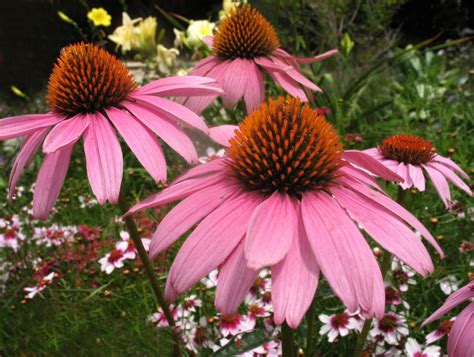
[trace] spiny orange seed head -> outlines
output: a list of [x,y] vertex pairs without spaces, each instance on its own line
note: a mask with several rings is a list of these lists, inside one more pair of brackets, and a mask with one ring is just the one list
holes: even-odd
[[341,158],[343,146],[335,131],[322,115],[318,115],[307,103],[303,105],[299,99],[288,96],[271,99],[252,112],[244,119],[235,135],[230,141],[228,164],[232,169],[238,179],[251,190],[256,190],[266,194],[278,191],[298,196],[302,191],[322,189],[332,182],[335,176],[335,172],[344,164]]
[[417,165],[429,162],[435,156],[435,151],[431,143],[427,140],[417,136],[409,135],[395,135],[386,138],[382,141],[378,148],[381,153],[385,158],[408,164],[412,164]]
[[236,8],[219,24],[214,39],[213,49],[216,56],[224,60],[239,58],[244,58],[267,57],[280,46],[278,35],[272,25],[264,18],[262,14],[248,4],[242,4]]
[[81,113],[89,113],[96,112],[109,107],[117,105],[137,86],[124,64],[115,57],[96,45],[80,43],[71,45],[63,49],[54,67],[48,83],[47,102],[52,111],[69,116]]

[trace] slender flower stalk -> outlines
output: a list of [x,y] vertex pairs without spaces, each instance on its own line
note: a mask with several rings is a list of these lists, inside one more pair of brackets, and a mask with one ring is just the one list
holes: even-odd
[[314,337],[313,335],[315,330],[314,326],[315,312],[315,302],[313,301],[307,313],[306,312],[307,327],[306,346],[305,351],[305,355],[308,356],[312,356],[313,342]]
[[296,355],[296,347],[293,335],[293,332],[287,323],[283,323],[281,327],[281,331],[282,349],[283,357],[295,357]]

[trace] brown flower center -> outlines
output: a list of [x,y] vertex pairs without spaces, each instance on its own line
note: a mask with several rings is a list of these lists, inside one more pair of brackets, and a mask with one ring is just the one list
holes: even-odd
[[280,46],[279,38],[273,27],[262,15],[262,14],[248,4],[243,4],[238,7],[221,22],[218,27],[214,39],[213,49],[216,56],[224,60],[239,58],[246,58],[265,57],[269,55]]
[[296,195],[304,191],[324,188],[333,180],[335,171],[343,165],[341,158],[342,152],[342,145],[335,131],[323,116],[319,115],[307,104],[302,105],[299,99],[288,96],[280,97],[276,100],[271,99],[252,112],[244,119],[236,133],[235,137],[231,139],[228,154],[229,158],[228,163],[239,180],[250,189],[259,191],[266,194],[278,191]]
[[89,113],[96,112],[109,107],[117,105],[137,86],[124,64],[106,51],[92,44],[79,43],[67,47],[63,49],[54,67],[49,80],[47,96],[47,102],[52,111],[69,116],[81,113]]
[[432,145],[429,141],[417,136],[409,135],[394,135],[383,140],[378,148],[381,153],[385,158],[395,160],[395,161],[417,165],[426,163],[434,157],[435,151]]

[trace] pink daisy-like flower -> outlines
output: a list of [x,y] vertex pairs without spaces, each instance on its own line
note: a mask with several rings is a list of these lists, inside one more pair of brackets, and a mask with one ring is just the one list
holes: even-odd
[[363,151],[370,155],[395,172],[405,180],[399,184],[404,190],[414,187],[421,191],[425,191],[425,178],[424,173],[427,173],[440,197],[447,209],[451,206],[451,196],[448,181],[472,196],[472,190],[457,175],[461,175],[464,179],[469,180],[469,176],[454,162],[451,159],[438,155],[429,141],[417,136],[409,135],[395,135],[384,139],[378,147]]
[[264,103],[245,118],[235,133],[229,127],[223,128],[221,139],[228,133],[226,157],[193,168],[174,181],[169,187],[132,207],[130,213],[184,199],[165,216],[151,239],[150,255],[154,258],[194,226],[198,225],[183,244],[171,267],[165,291],[166,297],[171,300],[191,287],[215,268],[219,267],[215,305],[224,314],[233,314],[254,283],[260,270],[270,266],[272,273],[272,298],[275,322],[280,325],[285,319],[292,328],[297,327],[313,299],[321,270],[336,294],[352,312],[359,308],[367,316],[383,316],[385,304],[384,284],[377,261],[367,241],[359,230],[357,223],[382,246],[424,276],[434,269],[430,255],[412,228],[416,229],[442,253],[434,238],[416,218],[382,192],[373,178],[358,168],[351,166],[350,161],[387,179],[400,180],[398,176],[366,154],[356,151],[343,151],[339,138],[330,124],[307,104],[303,106],[299,99],[287,96]]
[[450,333],[452,326],[455,320],[455,318],[451,318],[453,319],[442,320],[439,324],[437,328],[426,336],[426,344],[430,344],[441,339],[441,338]]
[[235,313],[233,314],[224,314],[220,316],[219,330],[222,336],[226,337],[230,335],[234,336],[240,333],[244,330],[244,326],[246,321],[246,316]]
[[63,48],[50,77],[47,98],[50,109],[49,113],[23,115],[0,120],[0,140],[24,137],[21,148],[14,162],[9,184],[11,199],[17,181],[22,171],[32,158],[42,142],[45,156],[37,178],[33,200],[33,213],[36,218],[46,219],[58,196],[68,169],[74,144],[83,137],[88,178],[92,189],[100,204],[107,202],[116,203],[119,195],[123,171],[123,160],[121,147],[117,136],[116,129],[140,162],[155,180],[165,182],[167,170],[165,159],[158,136],[189,162],[199,162],[194,145],[179,124],[190,126],[207,133],[208,129],[203,120],[189,109],[177,103],[161,97],[183,95],[217,95],[223,92],[214,86],[215,81],[209,78],[190,76],[164,78],[138,88],[124,64],[103,49],[91,44],[80,43]]
[[324,323],[320,330],[320,334],[323,335],[328,334],[328,341],[332,343],[339,336],[343,337],[348,335],[350,330],[356,330],[359,324],[348,312],[342,312],[337,314],[329,315],[323,314],[319,315],[319,319]]
[[99,259],[99,263],[101,264],[101,271],[107,272],[105,273],[107,274],[111,274],[115,269],[116,268],[122,268],[124,264],[125,256],[124,258],[124,253],[122,250],[118,249],[113,249],[111,252],[106,254],[103,258]]
[[20,245],[20,242],[24,240],[26,236],[22,233],[21,226],[21,222],[19,216],[14,215],[9,219],[0,219],[0,248],[6,247],[10,247],[13,251],[17,251]]
[[441,348],[438,346],[429,346],[425,348],[421,348],[423,347],[414,339],[412,338],[408,338],[406,343],[405,346],[406,356],[409,357],[439,357],[441,354]]
[[[474,356],[474,302],[471,301],[456,318],[451,328],[448,339],[448,356],[465,357],[470,357]],[[444,304],[437,310],[426,320],[423,322],[422,326],[428,324],[442,316],[464,301],[474,299],[474,281],[470,281],[467,285],[451,294],[446,300]]]
[[[291,95],[307,101],[304,87],[317,92],[322,90],[304,76],[300,70],[300,63],[307,64],[322,60],[336,54],[338,50],[332,50],[315,57],[307,58],[296,58],[279,47],[280,43],[277,33],[270,23],[255,9],[248,4],[242,4],[226,17],[218,26],[214,37],[207,37],[203,40],[212,48],[213,54],[197,63],[195,67],[190,74],[200,76],[215,78],[224,90],[223,103],[226,108],[233,108],[239,100],[243,97],[248,112],[257,107],[264,101],[265,95],[263,71],[267,72],[272,78],[277,83]],[[181,102],[191,109],[199,113],[209,105],[216,97],[214,96],[195,98],[183,98]]]
[[374,322],[374,326],[370,333],[370,334],[376,341],[383,340],[389,344],[397,346],[403,336],[407,336],[409,333],[405,317],[404,317],[393,312],[387,312],[383,317]]

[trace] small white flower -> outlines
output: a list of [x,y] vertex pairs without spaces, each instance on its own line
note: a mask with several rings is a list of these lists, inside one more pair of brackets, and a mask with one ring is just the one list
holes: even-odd
[[319,319],[324,323],[320,330],[320,334],[324,335],[327,334],[328,336],[328,341],[332,343],[339,336],[343,337],[349,334],[349,331],[352,330],[357,329],[358,325],[357,321],[346,312],[338,313],[332,315],[328,315],[324,314],[319,315]]
[[186,31],[186,39],[185,41],[186,45],[193,49],[199,48],[205,45],[203,41],[203,37],[211,36],[215,27],[215,23],[211,22],[207,20],[196,20],[198,21],[191,20],[191,21]]
[[101,271],[105,271],[107,275],[108,274],[111,274],[114,270],[116,268],[122,268],[124,264],[123,261],[125,260],[123,255],[123,251],[118,249],[113,249],[112,251],[99,260],[99,262],[101,265]]
[[445,295],[449,295],[455,291],[459,289],[459,282],[457,278],[453,275],[448,275],[448,276],[442,279],[439,284],[441,289]]
[[374,339],[378,341],[382,339],[389,344],[397,346],[403,336],[407,336],[409,333],[405,317],[404,317],[393,312],[387,312],[382,319],[374,321],[374,326],[370,332],[370,336]]
[[409,357],[439,357],[440,355],[441,348],[438,346],[429,346],[424,349],[420,346],[418,342],[413,338],[408,338],[406,343],[405,346],[406,356]]

